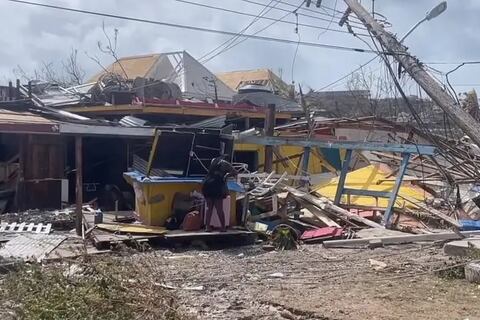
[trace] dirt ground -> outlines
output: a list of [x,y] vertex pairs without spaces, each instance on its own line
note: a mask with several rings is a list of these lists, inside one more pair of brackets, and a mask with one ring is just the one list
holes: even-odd
[[371,250],[325,249],[318,245],[308,245],[296,251],[266,252],[259,246],[254,246],[214,251],[189,251],[173,253],[169,251],[159,251],[144,254],[154,255],[159,264],[163,266],[166,285],[176,291],[185,311],[199,319],[399,319],[480,319],[480,285],[471,284],[461,279],[455,279],[453,271],[443,271],[441,276],[435,271],[462,263],[443,255],[441,248],[430,245],[396,246]]

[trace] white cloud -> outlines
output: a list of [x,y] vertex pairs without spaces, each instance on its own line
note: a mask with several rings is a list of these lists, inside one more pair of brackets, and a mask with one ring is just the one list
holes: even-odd
[[[65,58],[73,47],[78,49],[81,63],[91,76],[99,67],[83,53],[99,56],[104,64],[108,64],[111,58],[98,52],[97,41],[106,42],[102,30],[103,21],[110,33],[115,27],[120,30],[118,51],[120,55],[128,55],[167,51],[186,50],[198,58],[229,38],[224,36],[143,23],[73,13],[12,3],[0,0],[0,71],[5,79],[13,77],[12,69],[19,64],[29,71],[45,61],[58,62]],[[423,25],[406,40],[413,54],[426,61],[436,61],[474,59],[480,56],[478,8],[479,1],[450,1],[448,10],[441,16]],[[193,6],[172,0],[142,0],[138,1],[118,0],[95,1],[91,0],[35,0],[39,2],[108,13],[237,32],[250,22],[253,18]],[[300,46],[295,66],[295,81],[317,89],[342,76],[370,59],[372,55]],[[282,68],[285,81],[291,82],[291,68],[295,46],[250,39],[206,64],[213,71],[222,71],[268,67],[276,71]],[[377,10],[388,18],[393,25],[390,31],[402,35],[432,7],[440,0],[406,1],[384,0],[376,2]],[[348,34],[328,32],[318,37],[322,30],[300,27],[301,40],[355,47],[366,47],[362,42]],[[253,14],[260,12],[261,7],[238,0],[190,0],[214,6],[218,6]],[[260,35],[297,40],[293,25],[277,23]],[[480,65],[460,69],[455,75],[455,81],[465,83],[480,83],[476,78]],[[328,27],[329,22],[300,16],[300,23]],[[251,27],[253,32],[270,23],[270,21],[260,21]],[[272,10],[268,15],[277,18],[285,13]],[[333,8],[336,0],[323,0],[323,4]],[[344,1],[337,0],[338,10],[345,10]],[[301,0],[283,0],[298,5]],[[278,4],[279,8],[294,9],[283,4]],[[437,66],[447,70],[452,66]],[[339,29],[333,22],[330,28]],[[296,21],[292,14],[288,21]],[[267,4],[268,0],[255,0]]]

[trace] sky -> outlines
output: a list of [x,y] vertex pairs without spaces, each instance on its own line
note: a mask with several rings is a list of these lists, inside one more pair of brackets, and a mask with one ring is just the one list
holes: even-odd
[[[98,50],[98,41],[104,46],[106,41],[102,25],[110,36],[118,29],[117,56],[124,56],[185,50],[198,59],[231,37],[227,36],[110,18],[101,17],[37,7],[0,0],[0,82],[5,82],[16,77],[14,70],[19,66],[28,74],[41,68],[42,64],[51,63],[60,69],[62,64],[72,50],[77,50],[79,65],[86,71],[86,80],[101,68],[91,57],[97,58],[104,66],[112,62],[112,57]],[[262,68],[269,68],[278,74],[288,83],[293,82],[317,90],[335,81],[374,57],[374,53],[363,53],[302,46],[287,44],[249,39],[208,61],[205,65],[213,72],[221,72]],[[447,11],[435,19],[424,23],[405,40],[410,52],[425,62],[447,62],[453,64],[431,64],[435,69],[445,72],[454,68],[456,62],[480,60],[480,0],[449,0]],[[238,32],[253,21],[253,17],[196,6],[175,0],[31,0],[36,2],[105,13],[233,32]],[[298,23],[310,26],[299,25],[298,35],[295,31],[296,16],[291,12],[284,20],[293,24],[277,22],[257,35],[301,41],[368,49],[366,44],[351,34],[334,31],[347,31],[336,23],[342,14],[332,15],[333,11],[316,9],[314,0],[310,9],[298,9]],[[375,0],[375,12],[385,16],[392,26],[387,29],[401,37],[433,7],[441,1],[437,0]],[[451,75],[451,81],[459,92],[480,87],[480,65],[466,65]],[[189,1],[237,11],[257,16],[265,7],[242,0],[189,0]],[[278,19],[289,13],[278,9],[293,11],[303,0],[263,0],[251,0],[266,5],[276,6],[265,13],[265,18]],[[363,69],[371,75],[381,77],[382,67],[377,59]],[[323,0],[322,5],[343,12],[347,5],[341,0]],[[273,20],[259,19],[245,32],[252,34],[267,26]],[[327,89],[341,90],[347,87],[345,79]],[[362,0],[363,5],[371,11],[372,0]],[[371,43],[368,37],[361,37]],[[365,32],[355,28],[360,34]]]

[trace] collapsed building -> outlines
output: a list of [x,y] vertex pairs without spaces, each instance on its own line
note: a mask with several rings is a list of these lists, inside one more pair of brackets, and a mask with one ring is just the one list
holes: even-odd
[[[87,231],[98,247],[116,241],[128,241],[134,233],[136,239],[193,237],[219,235],[199,233],[205,207],[200,191],[211,160],[221,155],[226,156],[238,171],[238,179],[229,182],[229,195],[224,206],[230,236],[241,237],[259,234],[266,237],[286,229],[294,240],[310,242],[370,236],[369,229],[389,229],[418,234],[444,234],[453,239],[457,233],[448,233],[450,228],[461,229],[479,217],[475,190],[478,164],[477,147],[468,140],[452,141],[439,135],[427,134],[406,120],[362,113],[362,107],[384,109],[384,104],[394,104],[391,100],[372,101],[368,92],[333,92],[300,94],[269,70],[240,71],[215,75],[184,51],[122,58],[92,77],[88,83],[67,88],[54,83],[31,81],[5,87],[0,116],[0,138],[3,158],[1,175],[0,208],[2,212],[23,211],[30,209],[51,210],[76,205],[70,216],[76,218],[77,233],[83,234]],[[185,222],[187,217],[196,221],[196,228]],[[432,106],[431,101],[417,100]],[[361,112],[354,115],[345,110]]]

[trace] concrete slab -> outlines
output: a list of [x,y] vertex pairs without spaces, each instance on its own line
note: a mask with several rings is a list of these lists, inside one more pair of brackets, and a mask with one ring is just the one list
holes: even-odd
[[480,255],[480,238],[470,238],[472,239],[459,240],[450,242],[445,244],[443,249],[445,254],[451,256],[461,256],[463,257],[475,255],[475,254]]

